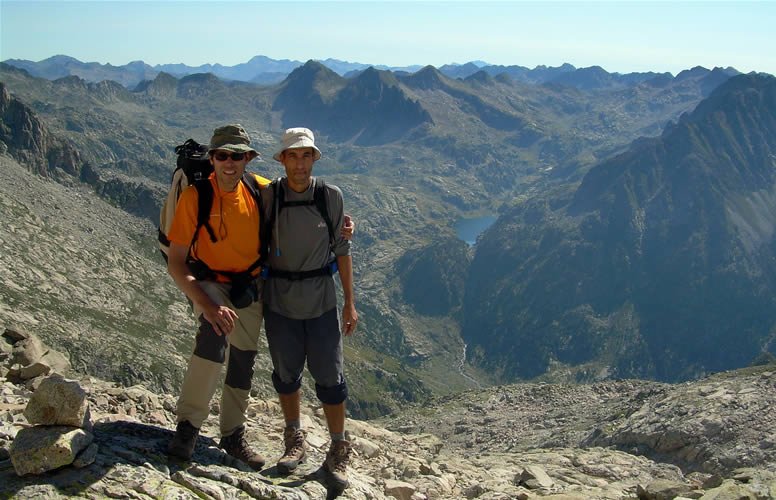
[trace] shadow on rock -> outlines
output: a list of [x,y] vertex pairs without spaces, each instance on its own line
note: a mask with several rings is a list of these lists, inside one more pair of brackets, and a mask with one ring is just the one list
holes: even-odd
[[[88,490],[94,491],[94,485],[109,476],[111,481],[96,488],[100,493],[110,494],[113,489],[118,491],[130,489],[142,490],[142,483],[153,484],[170,480],[170,476],[196,463],[204,466],[213,464],[234,466],[236,461],[217,448],[217,442],[211,438],[200,436],[191,462],[172,459],[166,455],[167,442],[172,438],[174,431],[153,425],[127,421],[114,421],[95,424],[93,428],[94,441],[99,447],[95,461],[82,468],[67,466],[38,475],[18,476],[10,463],[0,471],[0,497],[12,496],[24,489],[24,496],[54,492],[66,495],[77,495]],[[245,469],[248,465],[241,464]]]

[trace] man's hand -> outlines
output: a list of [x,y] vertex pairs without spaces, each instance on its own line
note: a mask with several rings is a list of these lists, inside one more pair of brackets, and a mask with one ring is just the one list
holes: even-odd
[[238,316],[235,311],[225,306],[219,306],[212,304],[216,307],[210,307],[203,310],[203,315],[205,318],[212,326],[217,335],[221,336],[230,334],[234,328]]
[[355,332],[357,326],[358,320],[358,314],[356,310],[354,305],[346,303],[343,307],[342,312],[342,319],[343,323],[342,327],[343,335],[348,336]]
[[341,234],[345,240],[351,240],[355,231],[355,224],[352,220],[351,216],[345,213],[344,217],[344,221],[342,229]]

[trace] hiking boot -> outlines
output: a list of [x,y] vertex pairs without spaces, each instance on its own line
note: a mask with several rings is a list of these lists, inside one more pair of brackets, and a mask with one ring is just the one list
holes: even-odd
[[282,474],[288,474],[294,471],[299,464],[303,463],[306,457],[307,446],[306,439],[306,431],[301,429],[286,427],[284,431],[284,438],[285,450],[284,454],[278,462],[277,465],[278,472]]
[[169,455],[185,460],[190,460],[194,450],[199,432],[199,428],[194,427],[189,421],[185,420],[178,423],[176,429],[174,436],[168,444],[167,451]]
[[245,437],[245,427],[240,425],[230,436],[222,437],[219,443],[219,447],[223,449],[229,455],[242,461],[248,465],[254,470],[260,470],[266,462],[265,458],[251,447],[248,443]]
[[347,477],[347,467],[350,461],[351,447],[350,442],[345,440],[332,441],[322,468],[324,469],[329,486],[343,491],[349,484]]

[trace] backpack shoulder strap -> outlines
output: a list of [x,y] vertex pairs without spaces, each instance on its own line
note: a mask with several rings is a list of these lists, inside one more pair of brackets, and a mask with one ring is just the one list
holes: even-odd
[[176,205],[181,193],[188,185],[187,179],[182,169],[177,166],[172,175],[170,185],[170,189],[163,203],[160,213],[160,219],[158,231],[158,239],[160,243],[160,248],[164,257],[167,258],[167,253],[170,243],[167,237],[169,233],[175,213]]
[[211,183],[209,179],[203,179],[193,184],[197,190],[198,197],[197,225],[191,245],[196,241],[200,228],[204,226],[210,238],[211,242],[215,243],[217,240],[214,232],[209,222],[210,214],[214,197],[214,191]]
[[259,239],[260,243],[259,256],[258,265],[265,261],[268,254],[268,233],[267,229],[269,226],[265,217],[260,184],[256,176],[247,172],[243,174],[242,181],[255,201],[257,205],[259,213]]
[[326,190],[326,183],[322,180],[316,178],[313,196],[315,206],[326,223],[329,235],[330,245],[333,245],[335,240],[334,233],[333,224],[328,211],[328,198]]

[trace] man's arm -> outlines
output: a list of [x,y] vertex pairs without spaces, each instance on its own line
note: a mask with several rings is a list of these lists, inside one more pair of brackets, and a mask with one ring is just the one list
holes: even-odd
[[189,251],[188,247],[171,242],[168,257],[168,272],[177,285],[203,314],[206,320],[211,324],[218,335],[228,335],[233,330],[237,314],[227,306],[221,306],[214,302],[201,287],[191,272],[186,262]]
[[355,303],[353,287],[352,256],[348,255],[337,256],[337,263],[344,296],[344,302],[342,310],[343,331],[344,335],[349,336],[355,331],[358,320],[358,314],[355,307]]

